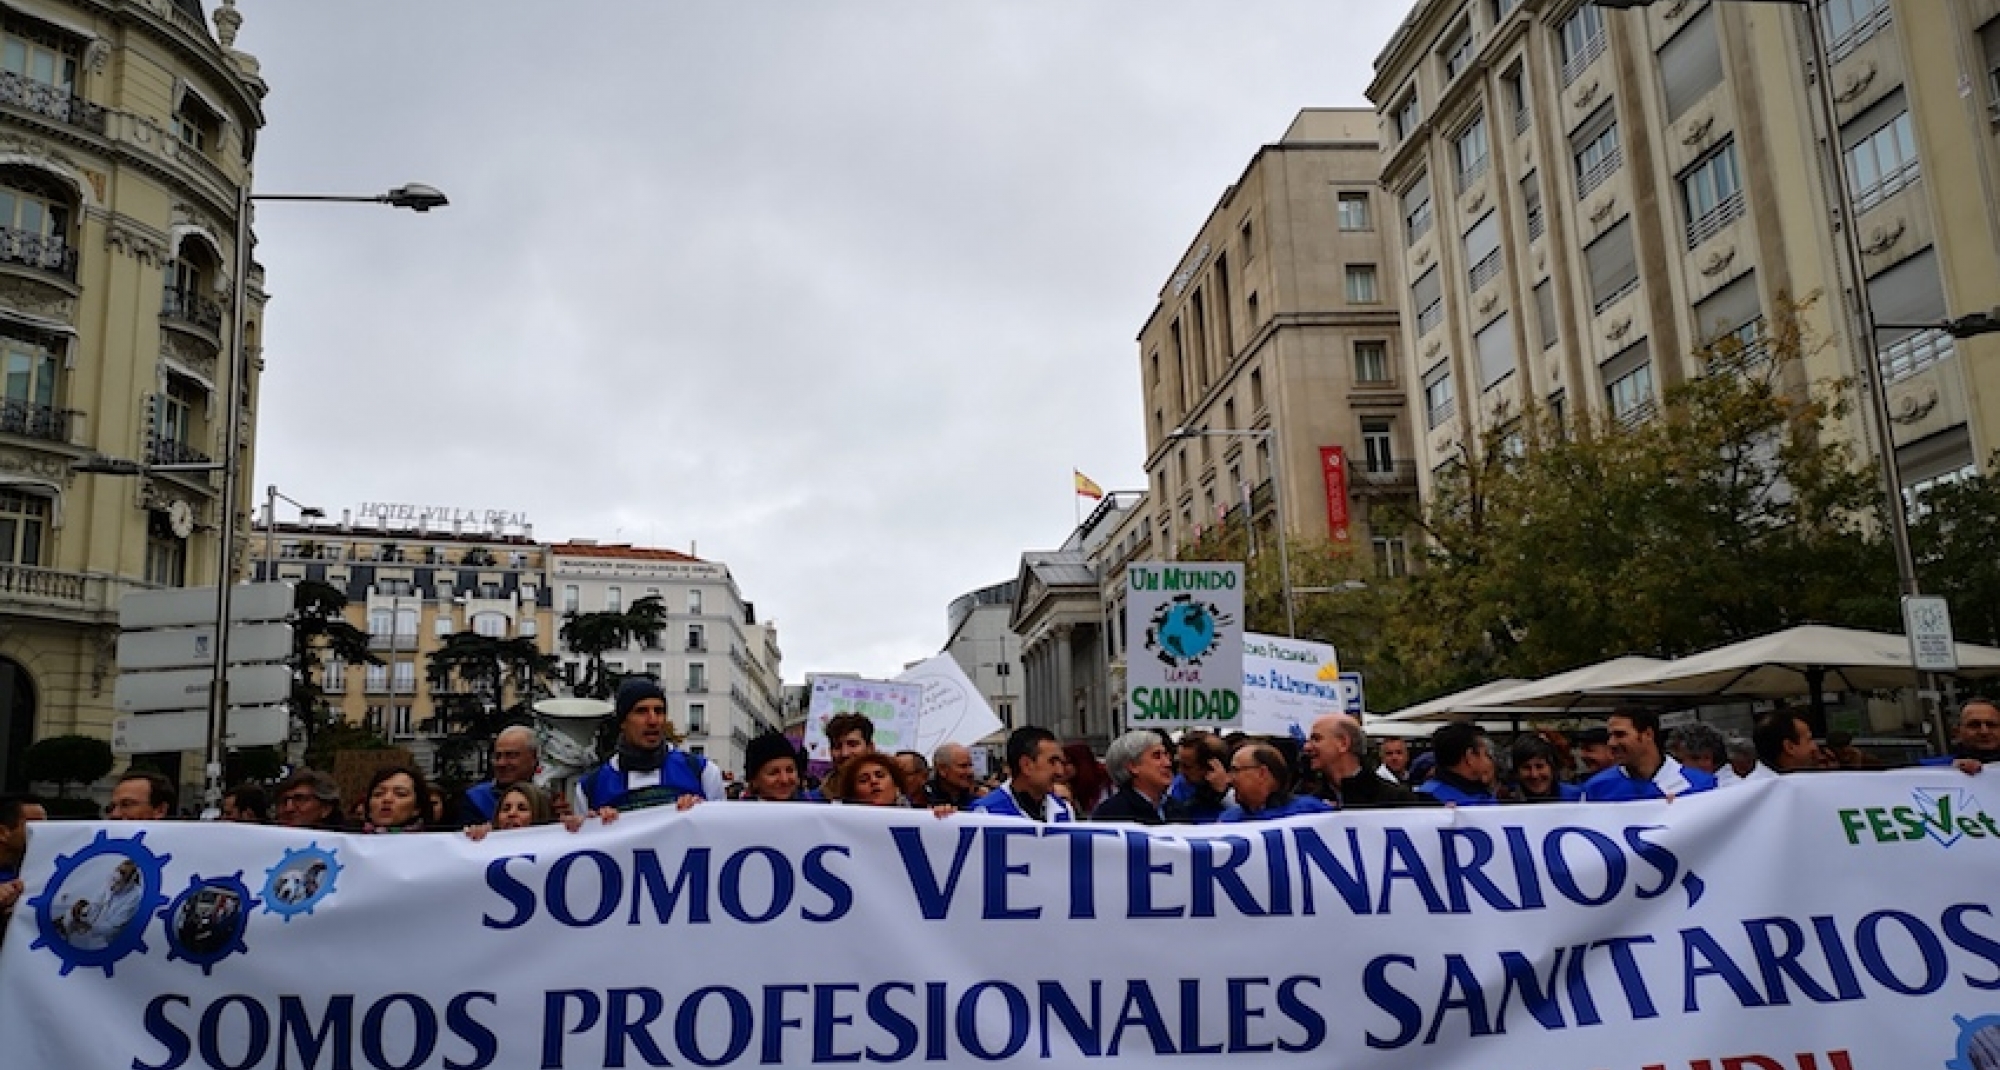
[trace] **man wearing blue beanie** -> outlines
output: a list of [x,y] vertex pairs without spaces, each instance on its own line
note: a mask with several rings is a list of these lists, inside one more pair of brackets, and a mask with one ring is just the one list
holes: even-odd
[[614,699],[620,732],[616,753],[577,783],[587,811],[596,813],[605,821],[613,820],[619,812],[663,806],[686,810],[702,800],[722,800],[727,796],[719,767],[700,756],[673,748],[666,740],[667,706],[665,693],[655,681],[640,676],[623,681]]

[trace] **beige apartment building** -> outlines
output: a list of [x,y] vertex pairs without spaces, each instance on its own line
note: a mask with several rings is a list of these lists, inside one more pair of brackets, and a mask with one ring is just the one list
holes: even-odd
[[110,735],[119,598],[131,589],[216,583],[220,524],[247,515],[248,490],[233,510],[222,508],[220,474],[157,472],[141,477],[73,472],[72,464],[98,454],[146,464],[198,464],[223,458],[228,391],[241,389],[249,408],[242,460],[247,467],[257,401],[256,379],[232,383],[227,359],[235,273],[249,272],[248,338],[253,370],[263,297],[259,268],[234,261],[240,189],[247,183],[265,88],[254,59],[231,48],[240,18],[232,5],[219,8],[212,37],[198,0],[10,0],[0,12],[0,788],[24,789],[20,757],[34,739],[68,733]]
[[316,581],[335,587],[347,597],[346,621],[367,635],[369,648],[382,665],[348,665],[332,659],[324,666],[320,682],[330,704],[347,722],[364,725],[409,750],[422,766],[435,774],[438,745],[445,736],[428,671],[430,658],[452,635],[467,632],[498,639],[530,638],[541,654],[555,654],[559,624],[547,576],[551,553],[517,517],[492,521],[487,513],[444,516],[443,511],[376,505],[342,513],[342,519],[256,526],[248,542],[256,580]]
[[[1432,472],[1536,405],[1570,420],[1587,414],[1643,420],[1665,388],[1697,372],[1696,351],[1732,333],[1754,344],[1764,319],[1784,302],[1819,296],[1806,322],[1828,344],[1795,371],[1796,383],[1858,374],[1874,358],[1884,371],[1906,494],[1970,472],[2000,443],[2000,340],[1951,338],[1944,330],[1884,326],[1869,340],[1852,331],[1843,238],[1834,223],[1834,172],[1826,165],[1819,88],[1812,82],[1807,8],[1790,4],[1672,0],[1625,12],[1559,0],[1423,0],[1379,55],[1369,96],[1381,112],[1382,182],[1395,209],[1404,334],[1427,493]],[[2000,304],[2000,237],[1996,227],[1996,121],[2000,121],[2000,3],[1993,0],[1823,0],[1812,7],[1829,43],[1841,158],[1856,208],[1866,282],[1878,324],[1923,325]],[[1860,409],[1842,432],[1872,443]]]
[[[1203,224],[1164,287],[1138,338],[1146,415],[1148,495],[1156,529],[1150,552],[1169,558],[1219,525],[1240,525],[1247,507],[1266,537],[1278,522],[1295,538],[1330,539],[1374,556],[1381,571],[1398,573],[1406,566],[1401,531],[1375,530],[1371,522],[1382,501],[1414,495],[1413,428],[1397,303],[1403,267],[1393,255],[1395,227],[1377,181],[1380,165],[1375,115],[1364,109],[1305,109],[1279,140],[1258,150]],[[1323,462],[1335,449],[1346,470],[1328,475]]]

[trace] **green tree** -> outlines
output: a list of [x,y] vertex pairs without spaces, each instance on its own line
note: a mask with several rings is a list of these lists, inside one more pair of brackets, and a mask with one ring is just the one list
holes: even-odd
[[447,637],[441,647],[428,655],[427,674],[436,715],[425,729],[445,737],[438,746],[439,767],[455,769],[466,779],[483,775],[492,740],[508,725],[531,723],[533,700],[550,695],[549,683],[558,659],[540,651],[531,637],[500,638],[462,632]]
[[307,749],[305,757],[306,765],[313,769],[330,771],[334,764],[334,756],[340,752],[351,750],[390,750],[394,745],[374,730],[362,725],[341,721],[334,721],[324,726]]
[[1881,498],[1873,471],[1828,432],[1845,414],[1845,383],[1819,383],[1800,390],[1805,340],[1789,312],[1753,347],[1729,341],[1701,353],[1703,374],[1666,392],[1656,416],[1629,424],[1608,420],[1566,430],[1538,411],[1528,413],[1439,480],[1419,522],[1426,537],[1424,568],[1400,588],[1384,622],[1393,655],[1429,695],[1501,675],[1538,676],[1624,653],[1677,656],[1807,621],[1880,627],[1894,618],[1892,564],[1871,522]]
[[58,797],[66,797],[68,784],[89,784],[109,775],[116,761],[110,743],[98,738],[80,735],[62,735],[45,738],[32,744],[24,755],[24,771],[29,780],[56,784]]
[[1918,504],[1919,515],[1911,525],[1912,546],[1919,570],[1920,584],[1925,593],[1945,597],[1950,606],[1955,637],[1961,641],[2000,646],[2000,479],[1992,473],[2000,455],[1996,455],[1989,463],[1987,472],[1929,490]]
[[341,718],[327,703],[323,686],[325,665],[329,659],[337,659],[348,665],[380,665],[385,663],[370,650],[367,634],[346,620],[345,611],[350,601],[340,589],[317,580],[296,581],[292,660],[293,676],[291,707],[300,722],[309,752],[321,731]]
[[670,619],[664,601],[658,596],[646,596],[636,600],[623,610],[568,615],[559,631],[560,639],[569,650],[586,658],[585,676],[575,687],[576,695],[608,699],[615,691],[620,680],[606,668],[604,655],[610,651],[628,649],[636,640],[655,645]]

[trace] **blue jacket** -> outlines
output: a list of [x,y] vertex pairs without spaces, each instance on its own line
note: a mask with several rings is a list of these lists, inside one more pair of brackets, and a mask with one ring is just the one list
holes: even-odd
[[1497,805],[1497,799],[1490,791],[1476,792],[1445,780],[1449,774],[1438,773],[1414,790],[1420,795],[1426,796],[1438,804],[1476,805]]
[[497,813],[498,795],[495,783],[490,780],[473,785],[464,791],[459,815],[462,824],[469,825],[491,823]]
[[1278,806],[1266,808],[1253,813],[1246,810],[1239,804],[1230,806],[1219,816],[1218,823],[1234,823],[1269,820],[1297,815],[1335,812],[1333,807],[1319,798],[1308,795],[1294,795]]
[[[1010,781],[975,801],[970,809],[976,812],[1033,819],[1021,807],[1013,792]],[[1047,823],[1071,823],[1075,820],[1068,806],[1057,795],[1051,794],[1044,799],[1044,809]]]
[[[1584,800],[1594,802],[1610,802],[1664,799],[1666,794],[1653,779],[1640,780],[1630,777],[1622,766],[1615,765],[1591,777],[1584,785]],[[1715,789],[1717,782],[1713,776],[1701,770],[1675,764],[1688,783],[1687,790],[1678,794],[1691,794]]]
[[703,780],[706,758],[673,748],[660,768],[660,783],[636,789],[629,788],[629,774],[618,768],[615,756],[594,769],[578,783],[590,810],[608,807],[622,811],[674,805],[683,794],[706,798]]

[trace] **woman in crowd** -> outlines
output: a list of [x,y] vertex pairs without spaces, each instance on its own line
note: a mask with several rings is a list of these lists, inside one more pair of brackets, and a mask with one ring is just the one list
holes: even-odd
[[1109,772],[1086,742],[1073,741],[1063,746],[1063,753],[1070,773],[1068,787],[1076,813],[1090,814],[1112,794],[1113,788]]
[[[532,783],[524,782],[509,785],[501,792],[496,802],[495,820],[491,823],[467,826],[464,830],[467,836],[476,841],[481,840],[492,831],[502,831],[554,824],[558,821],[547,793]],[[561,818],[561,824],[573,833],[582,826],[582,817],[572,816]]]
[[362,831],[369,833],[395,833],[424,831],[429,828],[427,820],[431,810],[432,789],[421,772],[407,765],[391,765],[378,770],[370,782]]
[[848,758],[836,770],[832,779],[833,797],[842,803],[891,807],[906,807],[911,805],[900,790],[901,768],[891,755],[869,752]]
[[1511,754],[1515,784],[1514,801],[1530,803],[1549,802],[1573,802],[1582,800],[1581,786],[1561,780],[1558,771],[1558,758],[1552,746],[1545,740],[1536,736],[1524,736],[1513,745]]

